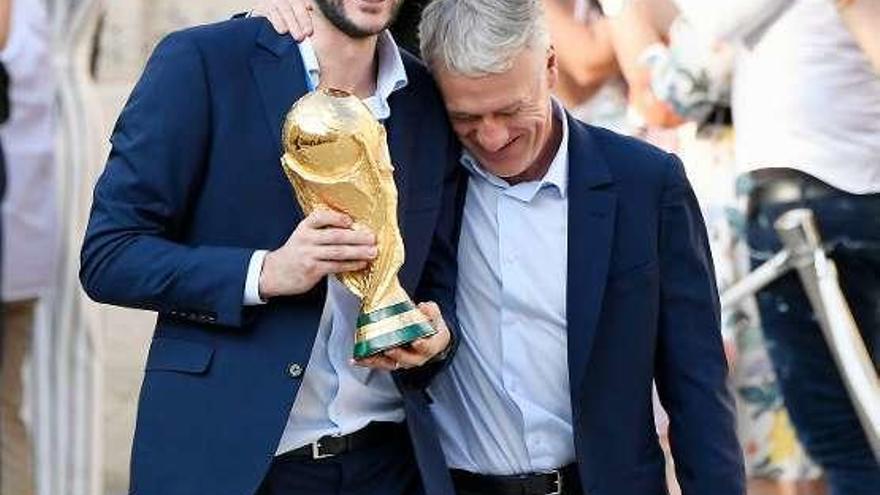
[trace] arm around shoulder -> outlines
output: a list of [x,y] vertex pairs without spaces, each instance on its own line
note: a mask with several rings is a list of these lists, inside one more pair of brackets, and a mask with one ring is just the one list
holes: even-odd
[[411,387],[420,388],[428,386],[435,376],[451,362],[460,341],[458,320],[456,314],[457,255],[461,216],[464,200],[466,181],[459,162],[461,147],[450,130],[443,187],[442,201],[430,251],[420,283],[416,290],[415,297],[417,301],[433,301],[437,303],[450,333],[450,342],[447,348],[424,366],[401,373],[403,383]]

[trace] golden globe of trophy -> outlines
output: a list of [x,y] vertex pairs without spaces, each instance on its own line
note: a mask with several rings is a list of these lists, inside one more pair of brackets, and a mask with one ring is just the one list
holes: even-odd
[[361,359],[430,335],[436,332],[399,284],[397,274],[404,261],[404,247],[397,220],[397,192],[384,128],[374,117],[360,99],[344,91],[320,88],[298,99],[287,114],[283,130],[284,154],[281,161],[285,172],[306,215],[320,208],[329,208],[349,215],[355,222],[354,228],[368,227],[376,236],[379,255],[363,270],[338,274],[338,279],[362,301],[355,338],[354,358]]

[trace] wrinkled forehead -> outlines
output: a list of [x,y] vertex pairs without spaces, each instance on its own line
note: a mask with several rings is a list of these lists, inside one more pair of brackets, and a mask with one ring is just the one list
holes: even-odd
[[462,75],[443,68],[434,69],[434,74],[442,93],[447,110],[451,114],[462,114],[479,115],[502,111],[507,108],[537,97],[546,68],[543,58],[538,58],[536,52],[531,50],[524,50],[514,61],[510,69],[502,73],[477,76]]

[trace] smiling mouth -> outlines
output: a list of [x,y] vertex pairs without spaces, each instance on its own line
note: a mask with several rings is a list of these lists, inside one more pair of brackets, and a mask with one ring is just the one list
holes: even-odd
[[513,145],[521,139],[521,136],[518,136],[511,140],[498,150],[493,152],[485,151],[484,149],[484,153],[487,158],[495,160],[503,158],[508,154]]
[[364,13],[371,14],[379,14],[384,12],[385,7],[389,0],[357,0],[354,7]]

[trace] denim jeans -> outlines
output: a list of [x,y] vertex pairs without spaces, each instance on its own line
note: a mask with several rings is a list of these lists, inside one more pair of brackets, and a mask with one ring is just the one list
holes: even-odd
[[[767,344],[791,418],[800,439],[809,454],[825,471],[831,495],[880,495],[880,465],[873,456],[841,377],[829,351],[797,274],[792,271],[760,291],[757,298]],[[750,213],[747,236],[752,256],[752,264],[756,266],[782,247],[772,224],[780,215],[794,208],[809,208],[814,212],[822,239],[837,267],[841,286],[877,370],[880,365],[880,194],[859,196],[838,191],[828,196],[798,202],[755,205]]]

